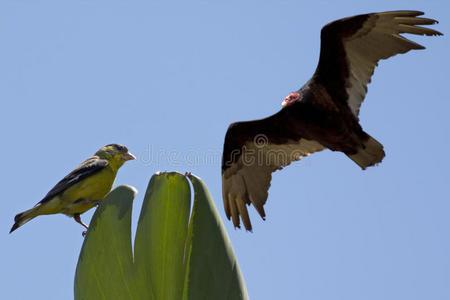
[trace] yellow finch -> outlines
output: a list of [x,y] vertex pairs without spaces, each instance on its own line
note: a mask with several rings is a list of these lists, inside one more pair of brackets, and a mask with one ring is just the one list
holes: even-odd
[[98,204],[111,189],[115,179],[118,170],[126,161],[135,159],[136,157],[130,153],[126,147],[118,144],[111,144],[103,147],[99,150],[91,157],[86,160],[54,186],[43,199],[32,208],[16,215],[14,219],[15,223],[11,228],[10,233],[37,216],[42,215],[61,213],[74,218],[79,223],[87,229],[89,227],[81,221],[80,215]]

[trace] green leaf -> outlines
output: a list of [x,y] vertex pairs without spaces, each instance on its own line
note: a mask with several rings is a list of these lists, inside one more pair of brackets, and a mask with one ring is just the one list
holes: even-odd
[[128,276],[132,274],[131,221],[132,202],[137,192],[134,188],[124,186],[120,186],[107,195],[94,214],[87,233],[78,262],[75,278],[75,299],[142,299],[139,294],[134,293],[133,281],[130,281]]
[[121,186],[109,193],[102,202],[93,217],[79,257],[75,278],[74,292],[76,300],[105,299],[152,299],[156,300],[205,299],[248,299],[243,279],[228,237],[207,188],[199,178],[189,175],[194,189],[195,200],[192,215],[189,222],[191,195],[189,182],[185,176],[178,173],[164,173],[154,175],[150,181],[143,203],[135,239],[134,260],[131,245],[131,217],[132,203],[137,191],[131,187]]
[[186,275],[184,299],[190,299],[194,300],[203,299],[225,300],[226,299],[248,299],[246,288],[241,272],[230,241],[213,200],[205,184],[197,177],[193,175],[188,175],[193,185],[195,198],[186,248],[187,252],[188,269]]
[[148,187],[142,208],[135,240],[135,261],[138,272],[140,287],[146,289],[152,287],[154,299],[181,299],[184,274],[183,256],[189,219],[191,194],[188,181],[183,175],[176,173],[164,173],[158,176],[153,176]]

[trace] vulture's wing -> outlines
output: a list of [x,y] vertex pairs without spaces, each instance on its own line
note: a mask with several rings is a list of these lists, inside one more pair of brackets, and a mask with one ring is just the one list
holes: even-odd
[[239,122],[231,124],[226,133],[222,163],[222,187],[224,206],[227,217],[232,220],[235,227],[240,227],[240,217],[246,229],[251,230],[252,228],[246,205],[253,204],[263,219],[265,215],[263,206],[267,200],[271,177],[271,173],[288,165],[292,162],[310,154],[325,149],[322,145],[315,141],[304,139],[301,133],[301,124],[298,124],[298,120],[293,120],[289,115],[289,110],[284,109],[272,116],[265,119],[245,122]]
[[367,92],[367,87],[378,61],[414,49],[424,49],[424,47],[399,35],[405,33],[421,35],[442,35],[440,32],[416,25],[431,25],[438,22],[432,19],[418,17],[424,12],[414,11],[389,11],[391,12],[374,13],[354,16],[335,21],[323,27],[321,34],[321,46],[319,63],[313,79],[323,84],[331,95],[334,101],[348,104],[354,115],[358,117],[360,106]]

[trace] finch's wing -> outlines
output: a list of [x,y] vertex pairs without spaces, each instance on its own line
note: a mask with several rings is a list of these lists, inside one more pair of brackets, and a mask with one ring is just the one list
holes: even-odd
[[68,188],[88,177],[100,171],[108,166],[108,161],[99,158],[95,156],[86,160],[54,186],[48,193],[39,203],[41,204],[46,202],[50,200]]

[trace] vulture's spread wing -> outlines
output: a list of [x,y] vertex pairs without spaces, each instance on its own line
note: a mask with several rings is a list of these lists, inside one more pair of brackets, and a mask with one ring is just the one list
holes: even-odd
[[240,217],[246,229],[251,230],[252,228],[246,205],[252,204],[263,219],[265,215],[263,206],[267,199],[271,178],[271,173],[286,166],[302,157],[324,149],[322,145],[315,141],[304,139],[298,131],[298,126],[291,126],[292,121],[284,110],[268,118],[254,121],[233,123],[226,133],[222,163],[222,186],[224,206],[228,219],[232,218],[235,227],[240,227]]
[[424,47],[399,35],[405,33],[421,35],[442,35],[440,32],[416,25],[431,25],[438,22],[432,19],[418,17],[424,12],[414,11],[391,11],[389,12],[375,13],[355,16],[337,20],[325,26],[321,32],[321,46],[319,63],[315,74],[313,78],[324,85],[335,101],[346,102],[357,118],[360,106],[367,92],[367,85],[370,81],[379,60],[388,58],[397,54],[405,53],[413,49],[424,49]]

